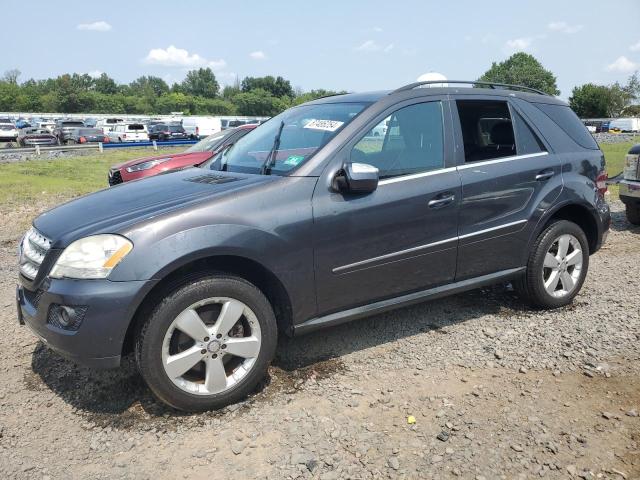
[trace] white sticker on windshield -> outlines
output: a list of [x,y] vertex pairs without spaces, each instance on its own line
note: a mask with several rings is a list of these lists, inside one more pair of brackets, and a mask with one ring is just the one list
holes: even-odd
[[315,119],[310,121],[303,127],[305,128],[318,130],[331,131],[331,132],[335,131],[342,126],[344,122],[333,120],[327,120]]

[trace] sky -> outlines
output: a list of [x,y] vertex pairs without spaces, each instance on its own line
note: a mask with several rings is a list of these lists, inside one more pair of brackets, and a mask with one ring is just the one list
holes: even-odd
[[353,91],[392,89],[416,80],[422,73],[438,72],[450,79],[475,80],[496,61],[502,61],[517,50],[531,53],[556,75],[562,99],[570,97],[572,87],[588,82],[601,83],[624,82],[636,70],[640,70],[640,0],[618,0],[613,4],[600,1],[430,1],[408,0],[238,1],[156,0],[95,2],[67,0],[63,2],[3,0],[3,12],[10,12],[0,30],[0,44],[4,46],[0,61],[0,72],[16,68],[22,72],[20,80],[45,78],[73,72],[97,75],[104,71],[119,82],[127,83],[142,75],[156,75],[171,83],[181,81],[189,69],[211,66],[221,84],[229,84],[246,76],[281,75],[303,90],[319,88]]

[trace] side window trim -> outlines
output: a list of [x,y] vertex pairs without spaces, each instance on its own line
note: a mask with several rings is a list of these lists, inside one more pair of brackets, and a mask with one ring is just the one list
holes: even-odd
[[[553,150],[550,144],[547,140],[542,134],[537,127],[526,114],[520,106],[514,101],[510,99],[509,103],[511,109],[517,113],[523,120],[526,124],[537,137],[544,146],[548,153],[553,153]],[[517,142],[517,136],[516,139]]]

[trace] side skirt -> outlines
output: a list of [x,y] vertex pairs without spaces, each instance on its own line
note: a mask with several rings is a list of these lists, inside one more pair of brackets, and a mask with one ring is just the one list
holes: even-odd
[[384,300],[319,317],[313,318],[294,326],[293,331],[294,335],[306,334],[323,328],[341,324],[357,319],[381,313],[414,304],[443,297],[497,283],[516,277],[525,271],[525,267],[519,267],[436,287],[429,289]]

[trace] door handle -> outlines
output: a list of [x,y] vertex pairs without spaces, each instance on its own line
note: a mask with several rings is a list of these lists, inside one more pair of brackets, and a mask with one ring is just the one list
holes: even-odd
[[544,181],[549,179],[555,175],[555,172],[552,170],[544,170],[540,172],[535,176],[536,181]]
[[429,201],[428,204],[429,208],[440,208],[445,206],[451,203],[455,200],[455,195],[451,194],[444,196],[439,196]]

